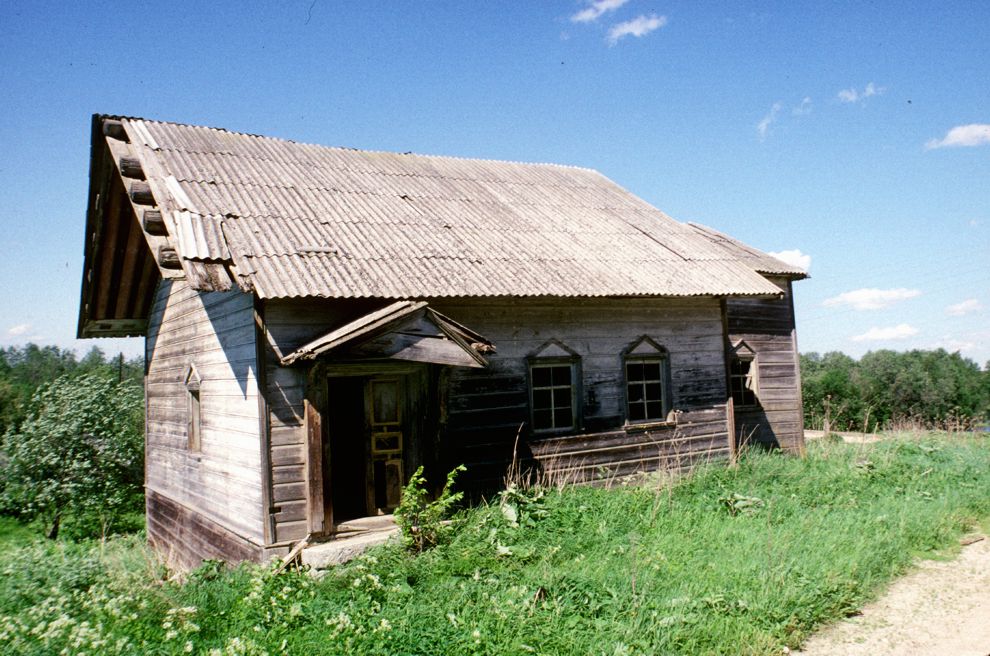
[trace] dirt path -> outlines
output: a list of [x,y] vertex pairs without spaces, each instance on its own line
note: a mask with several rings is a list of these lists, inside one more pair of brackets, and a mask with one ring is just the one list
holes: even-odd
[[865,607],[861,615],[843,621],[826,629],[812,637],[798,654],[809,656],[881,656],[885,655],[924,656],[990,656],[990,538],[963,547],[958,558],[948,562],[928,561],[921,563],[918,570],[896,581],[881,598]]

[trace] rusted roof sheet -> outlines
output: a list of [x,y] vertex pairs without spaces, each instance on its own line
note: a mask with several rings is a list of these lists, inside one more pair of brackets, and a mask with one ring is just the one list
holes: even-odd
[[[314,297],[373,297],[390,299],[471,296],[617,296],[770,295],[780,291],[760,274],[749,251],[740,252],[692,226],[677,222],[595,171],[573,167],[375,152],[317,146],[209,128],[125,118],[122,122],[143,165],[181,257],[189,262],[226,263],[241,287],[263,298]],[[192,283],[209,290],[210,275]]]
[[688,223],[688,225],[705,238],[731,256],[753,268],[757,272],[774,275],[783,275],[795,279],[803,279],[809,276],[803,269],[784,262],[775,257],[751,247],[707,226],[695,223]]

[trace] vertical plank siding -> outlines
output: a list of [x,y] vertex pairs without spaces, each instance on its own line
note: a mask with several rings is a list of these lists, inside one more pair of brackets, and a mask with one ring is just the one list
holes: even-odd
[[804,443],[798,352],[790,281],[781,277],[770,277],[785,295],[780,299],[729,299],[726,303],[728,340],[731,346],[743,341],[756,352],[759,408],[735,407],[735,418],[737,437],[740,442],[751,441],[778,446],[790,450],[802,450]]
[[[264,544],[258,401],[252,296],[238,291],[202,293],[192,290],[185,282],[165,280],[155,294],[146,342],[148,369],[146,377],[146,484],[149,540],[180,563],[193,565],[205,557],[230,560],[257,559]],[[201,380],[201,450],[188,450],[189,412],[186,376],[192,364]]]

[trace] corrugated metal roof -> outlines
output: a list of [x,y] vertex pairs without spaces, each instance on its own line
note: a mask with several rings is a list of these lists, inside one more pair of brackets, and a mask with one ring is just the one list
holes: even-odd
[[687,223],[695,231],[723,251],[761,273],[783,275],[797,279],[807,278],[808,274],[802,269],[782,261],[768,254],[751,247],[725,234],[706,226],[695,223]]
[[[426,298],[458,296],[769,295],[780,291],[756,271],[791,273],[763,269],[765,259],[787,266],[755,250],[732,248],[698,228],[677,222],[593,170],[572,167],[375,152],[317,146],[202,127],[124,118],[123,122],[148,175],[171,197],[155,199],[167,214],[178,253],[189,262],[228,262],[242,286],[263,298],[316,297]],[[208,277],[195,284],[209,285]]]

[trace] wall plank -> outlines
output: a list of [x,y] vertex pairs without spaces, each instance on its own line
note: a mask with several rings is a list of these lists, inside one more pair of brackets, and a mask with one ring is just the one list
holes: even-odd
[[[171,548],[182,551],[175,556],[186,563],[205,557],[238,560],[263,545],[258,399],[252,297],[240,292],[198,293],[183,281],[164,281],[156,292],[145,348],[149,364],[146,380],[147,410],[147,487],[149,491],[149,537],[158,544],[177,539]],[[202,420],[200,452],[188,450],[189,401],[185,378],[191,364],[201,377],[200,392]]]

